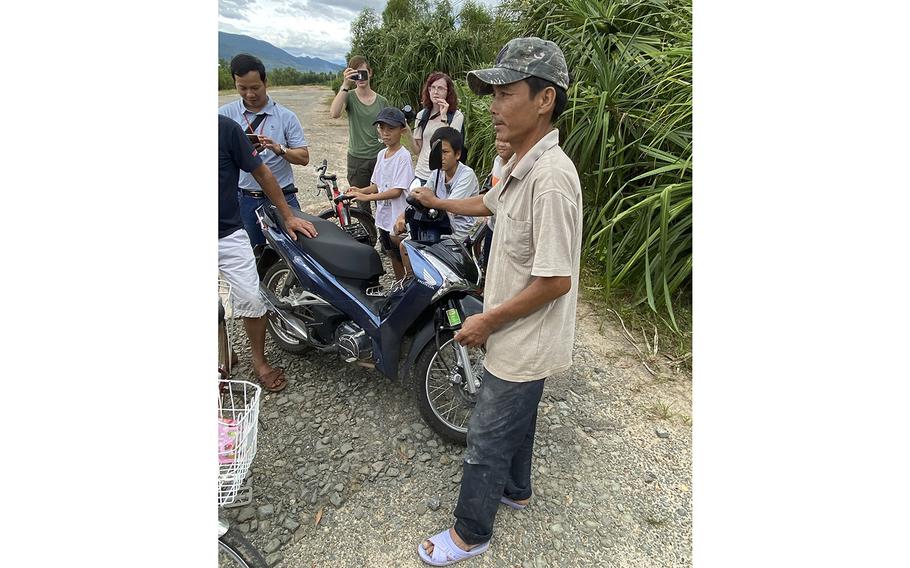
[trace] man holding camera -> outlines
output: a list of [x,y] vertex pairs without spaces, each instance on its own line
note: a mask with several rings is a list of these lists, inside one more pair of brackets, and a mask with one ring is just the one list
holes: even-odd
[[[374,123],[381,110],[389,105],[386,98],[372,90],[370,83],[372,71],[366,59],[361,56],[355,56],[350,59],[348,67],[343,72],[344,78],[340,89],[331,103],[330,112],[331,118],[336,119],[340,117],[343,109],[348,112],[349,144],[347,156],[347,179],[349,186],[362,188],[370,185],[378,153],[386,147],[379,138]],[[354,202],[360,207],[369,212],[371,206],[366,202]]]
[[412,194],[425,206],[469,216],[495,216],[496,223],[486,283],[483,313],[468,317],[454,339],[467,347],[487,345],[482,383],[467,431],[467,448],[454,526],[420,543],[416,550],[423,561],[440,567],[485,553],[492,537],[494,520],[500,503],[517,510],[528,506],[531,498],[531,466],[538,405],[546,378],[571,367],[581,248],[582,204],[580,181],[574,164],[559,146],[559,133],[553,124],[566,106],[569,77],[565,58],[557,44],[534,37],[512,39],[500,52],[493,68],[468,72],[468,86],[478,95],[493,94],[490,110],[497,138],[509,143],[514,153],[502,172],[502,180],[486,194],[462,200],[440,200],[427,189],[412,189]]
[[[288,205],[299,209],[291,164],[307,165],[309,161],[307,143],[299,120],[293,111],[280,105],[267,95],[266,70],[261,60],[249,54],[239,54],[230,61],[231,72],[241,99],[218,108],[220,114],[226,116],[239,124],[265,163],[277,179]],[[239,186],[241,191],[240,202],[241,219],[253,246],[265,243],[265,239],[256,222],[255,209],[269,201],[256,179],[249,173],[241,172]]]

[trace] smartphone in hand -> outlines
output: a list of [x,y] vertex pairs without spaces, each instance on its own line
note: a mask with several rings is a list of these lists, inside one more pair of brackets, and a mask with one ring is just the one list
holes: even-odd
[[254,146],[259,144],[259,138],[258,134],[254,134],[246,133],[246,135],[251,144],[255,145]]

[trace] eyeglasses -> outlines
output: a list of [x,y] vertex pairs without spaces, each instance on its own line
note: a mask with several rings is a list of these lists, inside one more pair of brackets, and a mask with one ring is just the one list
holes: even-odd
[[429,91],[440,91],[447,92],[447,88],[444,86],[435,86],[435,85],[429,87]]

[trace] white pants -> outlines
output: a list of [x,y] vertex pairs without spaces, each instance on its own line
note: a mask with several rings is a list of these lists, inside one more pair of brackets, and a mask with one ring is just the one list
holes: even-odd
[[218,240],[218,258],[219,270],[224,278],[230,283],[232,291],[232,298],[234,314],[243,317],[257,318],[266,314],[266,308],[260,296],[258,274],[256,269],[254,253],[247,232],[243,229],[239,229],[233,233]]

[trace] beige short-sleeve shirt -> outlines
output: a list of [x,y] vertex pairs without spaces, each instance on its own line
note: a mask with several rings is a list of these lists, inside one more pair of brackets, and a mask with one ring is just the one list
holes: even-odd
[[523,382],[541,379],[569,368],[572,362],[582,234],[582,199],[580,181],[574,164],[559,146],[559,133],[555,128],[545,136],[517,163],[512,159],[505,167],[501,181],[484,196],[484,204],[495,215],[495,227],[484,291],[484,311],[491,310],[517,295],[529,285],[534,277],[571,276],[571,288],[569,292],[526,316],[510,322],[490,335],[484,364],[489,372],[504,380]]

